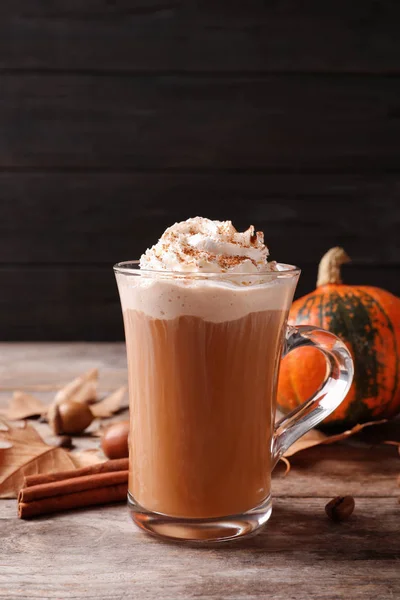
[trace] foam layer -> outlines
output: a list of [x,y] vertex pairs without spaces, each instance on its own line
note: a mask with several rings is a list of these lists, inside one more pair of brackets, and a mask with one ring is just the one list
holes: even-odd
[[155,319],[174,319],[180,316],[196,316],[210,322],[224,322],[241,318],[251,313],[267,310],[288,310],[292,301],[294,291],[297,281],[297,277],[280,274],[272,275],[272,281],[267,279],[262,283],[250,285],[234,283],[227,281],[207,279],[200,280],[180,279],[169,277],[163,278],[156,275],[147,275],[138,273],[138,275],[125,275],[120,273],[116,274],[123,310],[135,310],[140,311]]

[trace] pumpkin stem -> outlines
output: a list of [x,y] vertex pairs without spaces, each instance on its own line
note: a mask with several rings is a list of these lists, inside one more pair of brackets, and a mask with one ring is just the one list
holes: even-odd
[[319,265],[317,283],[317,288],[327,284],[342,284],[341,273],[341,265],[350,261],[349,257],[341,247],[334,247],[329,250],[322,258]]

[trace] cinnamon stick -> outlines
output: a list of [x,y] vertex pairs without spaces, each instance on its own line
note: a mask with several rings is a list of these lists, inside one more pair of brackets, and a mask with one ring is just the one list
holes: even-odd
[[25,476],[23,483],[23,488],[46,483],[90,475],[100,473],[122,471],[128,470],[129,466],[129,458],[118,459],[110,460],[85,467],[68,471],[64,471],[51,473],[46,473],[35,475]]
[[122,501],[126,499],[128,482],[128,459],[119,459],[71,471],[25,477],[24,486],[20,491],[18,497],[18,516],[23,519],[31,518],[36,516],[89,506]]
[[102,488],[55,497],[38,500],[27,503],[18,502],[18,516],[22,519],[27,519],[48,514],[90,506],[126,501],[127,491],[127,481],[126,483]]

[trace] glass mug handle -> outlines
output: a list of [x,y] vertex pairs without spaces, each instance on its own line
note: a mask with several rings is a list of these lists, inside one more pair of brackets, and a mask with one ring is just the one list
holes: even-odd
[[292,444],[336,409],[344,399],[352,383],[354,371],[352,357],[344,343],[336,336],[330,332],[313,326],[299,326],[295,327],[287,326],[286,338],[282,357],[297,348],[307,346],[315,347],[323,353],[326,359],[326,372],[324,381],[321,386],[312,397],[276,423],[272,443],[272,462],[273,466]]

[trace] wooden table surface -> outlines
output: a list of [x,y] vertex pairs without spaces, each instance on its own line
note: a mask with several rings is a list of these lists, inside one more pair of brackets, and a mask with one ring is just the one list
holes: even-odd
[[[347,443],[309,449],[291,458],[292,470],[285,478],[279,465],[273,477],[274,510],[271,519],[262,533],[251,539],[218,547],[198,548],[160,542],[140,532],[131,522],[125,506],[119,505],[83,510],[26,521],[16,519],[16,500],[0,500],[0,598],[53,599],[92,598],[97,600],[148,599],[246,600],[270,598],[278,600],[342,599],[385,600],[400,598],[400,489],[397,484],[400,462],[396,448],[353,440]],[[0,344],[0,406],[5,406],[12,390],[22,388],[50,401],[57,386],[91,367],[100,367],[100,388],[103,393],[126,381],[126,364],[123,344]],[[353,517],[346,523],[334,524],[325,517],[324,506],[334,495],[354,494],[356,507]],[[82,439],[81,446],[98,444],[98,440]]]

